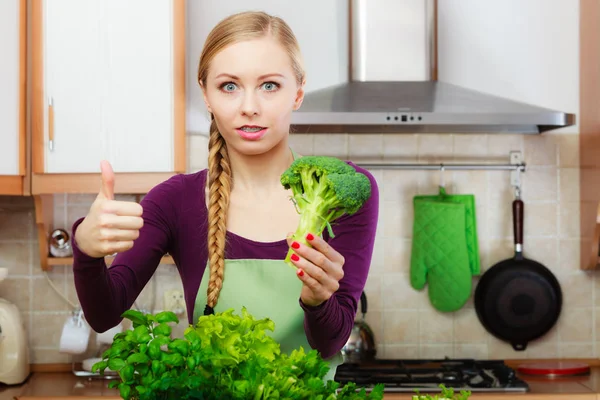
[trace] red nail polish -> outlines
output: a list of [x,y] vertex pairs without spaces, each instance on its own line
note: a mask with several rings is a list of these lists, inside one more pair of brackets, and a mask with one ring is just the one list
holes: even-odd
[[306,236],[306,239],[309,240],[309,241],[314,239],[314,236],[310,233],[309,232]]
[[301,269],[300,268],[297,272],[298,276],[302,277],[304,275],[304,271]]
[[292,254],[291,257],[292,260],[295,261],[299,261],[299,259],[298,255],[294,254]]
[[297,249],[301,246],[300,245],[299,243],[294,241],[291,246],[292,248]]

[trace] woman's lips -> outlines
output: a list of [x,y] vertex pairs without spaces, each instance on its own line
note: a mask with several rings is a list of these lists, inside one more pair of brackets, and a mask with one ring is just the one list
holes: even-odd
[[248,140],[257,140],[264,136],[268,128],[257,126],[249,126],[247,125],[236,129],[236,131],[243,139]]

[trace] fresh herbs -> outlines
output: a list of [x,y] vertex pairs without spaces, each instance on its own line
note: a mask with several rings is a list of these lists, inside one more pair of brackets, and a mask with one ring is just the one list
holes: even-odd
[[455,394],[453,388],[447,388],[441,383],[440,388],[442,389],[441,394],[437,395],[422,395],[418,393],[412,397],[412,400],[468,400],[472,392],[463,390],[459,393]]
[[378,385],[368,394],[365,389],[358,390],[354,382],[342,386],[337,382],[323,379],[330,368],[315,349],[307,352],[301,347],[288,354],[281,352],[279,344],[266,333],[275,329],[274,322],[269,319],[256,319],[243,308],[241,315],[236,315],[232,309],[212,315],[201,316],[196,325],[187,328],[183,338],[171,338],[171,322],[178,323],[176,315],[170,312],[163,312],[153,315],[130,310],[122,315],[133,322],[133,329],[116,334],[112,345],[102,356],[102,360],[93,366],[93,371],[102,373],[108,368],[119,373],[121,380],[111,382],[111,387],[118,387],[122,398],[126,400],[178,400],[247,399],[255,400],[278,399],[350,400],[368,399],[379,400],[383,398],[383,385]]

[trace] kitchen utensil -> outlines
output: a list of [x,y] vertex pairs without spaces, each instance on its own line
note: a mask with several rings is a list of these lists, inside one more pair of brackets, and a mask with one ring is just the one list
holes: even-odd
[[517,371],[522,374],[550,377],[561,377],[579,375],[589,375],[591,370],[589,364],[580,362],[558,361],[548,361],[544,362],[539,362],[523,363],[518,366]]
[[345,363],[359,363],[375,359],[376,353],[375,338],[372,330],[365,320],[367,309],[367,299],[366,295],[363,291],[360,298],[362,318],[361,320],[355,321],[350,336],[342,350]]
[[[10,385],[21,384],[26,380],[30,373],[28,338],[24,326],[24,322],[16,305],[4,299],[0,298],[0,383]],[[0,276],[6,277],[8,271],[4,268],[0,268]],[[0,282],[5,279],[1,277]]]
[[70,242],[70,236],[65,230],[61,229],[57,229],[52,232],[49,243],[50,251],[51,255],[55,257],[68,257],[72,256],[72,248]]
[[538,262],[524,257],[523,252],[523,236],[524,204],[520,197],[520,190],[518,190],[512,206],[515,253],[513,258],[500,261],[483,274],[476,288],[474,299],[477,316],[484,327],[492,334],[500,339],[511,343],[514,349],[518,351],[526,350],[527,343],[542,336],[550,330],[558,320],[562,306],[562,292],[558,281],[548,268]]

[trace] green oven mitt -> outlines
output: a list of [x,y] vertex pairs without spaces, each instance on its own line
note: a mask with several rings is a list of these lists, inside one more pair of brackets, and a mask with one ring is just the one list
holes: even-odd
[[474,195],[468,194],[455,194],[449,195],[443,186],[440,186],[439,193],[438,195],[423,195],[415,196],[414,201],[426,201],[460,203],[465,206],[465,227],[466,243],[468,251],[469,263],[472,273],[475,276],[480,274],[480,258],[478,241],[475,198]]
[[425,200],[416,197],[413,202],[414,206],[414,218],[410,276],[411,285],[414,289],[421,290],[428,284],[428,294],[431,304],[438,310],[444,312],[451,312],[460,309],[470,297],[472,288],[472,273],[469,260],[469,254],[465,232],[465,205],[460,202],[449,202]]

